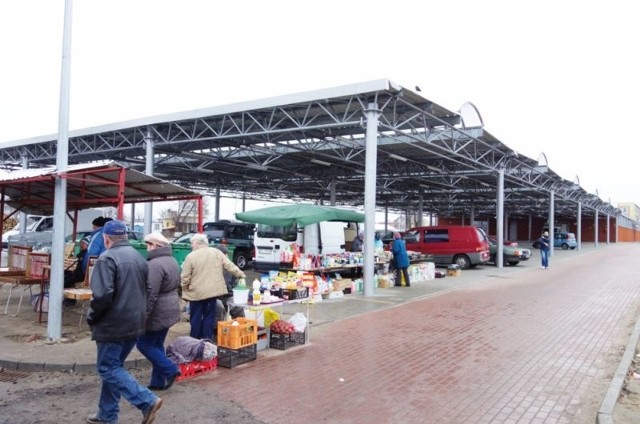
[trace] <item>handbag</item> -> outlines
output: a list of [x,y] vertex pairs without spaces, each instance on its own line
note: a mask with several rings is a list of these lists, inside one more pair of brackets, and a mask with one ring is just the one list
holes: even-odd
[[541,243],[539,239],[536,240],[532,243],[532,247],[536,249],[540,249],[541,247]]

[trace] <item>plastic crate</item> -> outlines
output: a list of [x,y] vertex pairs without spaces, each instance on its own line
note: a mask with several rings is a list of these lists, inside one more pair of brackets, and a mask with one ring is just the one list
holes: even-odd
[[307,287],[300,287],[296,289],[283,289],[282,291],[282,295],[283,299],[287,300],[291,300],[307,298],[309,295],[309,291]]
[[231,349],[219,347],[218,350],[218,364],[220,367],[233,368],[244,363],[257,359],[257,345],[253,344],[239,349]]
[[178,364],[181,374],[180,376],[176,377],[176,381],[180,381],[198,376],[202,374],[216,369],[218,360],[216,356],[210,360],[206,361],[200,361],[196,360],[186,363]]
[[[233,320],[218,322],[217,335],[218,348],[222,347],[230,349],[239,349],[246,346],[252,345],[257,343],[257,334],[258,326],[256,320],[239,317]],[[238,323],[237,325],[233,325],[234,321]]]
[[267,349],[269,346],[269,336],[270,330],[266,328],[263,327],[259,327],[258,332],[257,347],[257,351],[261,351]]
[[295,332],[291,334],[283,334],[271,332],[270,337],[269,347],[273,349],[285,350],[292,346],[297,345],[301,345],[306,343],[306,328],[304,333],[299,333]]

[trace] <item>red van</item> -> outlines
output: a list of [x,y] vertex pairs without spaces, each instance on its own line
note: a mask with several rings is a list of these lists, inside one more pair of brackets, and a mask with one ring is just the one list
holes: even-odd
[[441,265],[457,264],[464,269],[487,263],[491,257],[487,237],[484,231],[475,226],[430,226],[428,227],[413,227],[403,235],[407,250],[433,255],[435,263]]

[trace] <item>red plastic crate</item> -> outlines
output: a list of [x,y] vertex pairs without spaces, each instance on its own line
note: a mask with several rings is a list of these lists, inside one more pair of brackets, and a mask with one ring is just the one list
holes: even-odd
[[176,378],[176,381],[179,381],[195,377],[207,372],[213,371],[217,366],[218,357],[214,357],[213,359],[206,361],[201,361],[195,360],[190,362],[179,364],[178,365],[180,369],[181,375]]

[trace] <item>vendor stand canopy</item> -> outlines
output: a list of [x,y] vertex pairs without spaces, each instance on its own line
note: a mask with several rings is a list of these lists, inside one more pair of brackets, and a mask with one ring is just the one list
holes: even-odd
[[269,207],[242,213],[236,213],[236,218],[242,221],[253,223],[280,226],[291,226],[296,223],[299,226],[305,226],[316,223],[327,221],[352,222],[364,222],[365,216],[364,214],[348,210],[325,206],[321,206],[309,204],[295,204],[289,205]]

